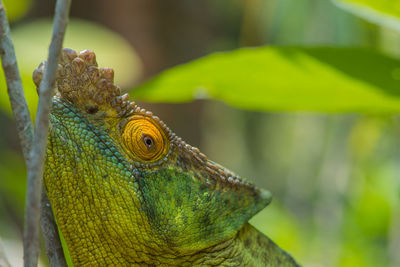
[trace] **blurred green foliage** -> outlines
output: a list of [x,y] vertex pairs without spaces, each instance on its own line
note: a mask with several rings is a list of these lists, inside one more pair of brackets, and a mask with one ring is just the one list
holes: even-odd
[[4,0],[2,1],[5,7],[7,14],[8,20],[11,22],[16,21],[22,18],[29,10],[32,4],[32,0]]
[[186,64],[167,70],[152,80],[133,90],[132,94],[134,98],[152,101],[167,102],[176,102],[191,101],[195,99],[218,99],[237,107],[250,110],[279,111],[307,110],[336,112],[351,111],[379,113],[400,111],[400,94],[398,89],[400,85],[400,62],[396,59],[368,50],[355,48],[327,48],[265,47],[241,49],[230,52],[213,54]]
[[345,9],[374,23],[380,24],[386,26],[388,26],[400,30],[400,2],[396,0],[337,0],[333,0],[341,7]]
[[[22,219],[23,213],[25,194],[26,179],[25,178],[25,168],[24,163],[21,158],[21,156],[12,151],[1,151],[0,158],[0,171],[2,179],[0,190],[0,194],[3,200],[9,201],[9,203],[3,203],[6,204],[11,204],[17,209],[14,215]],[[9,221],[5,220],[0,220],[0,228],[3,229],[14,230]],[[0,205],[0,209],[5,209],[6,206]],[[2,215],[6,212],[3,210],[1,213]]]
[[352,4],[356,4],[360,5],[359,8],[362,8],[362,6],[367,7],[373,9],[378,12],[389,15],[397,17],[400,17],[400,2],[395,0],[396,1],[390,0],[383,0],[379,1],[373,0],[338,0],[347,3]]

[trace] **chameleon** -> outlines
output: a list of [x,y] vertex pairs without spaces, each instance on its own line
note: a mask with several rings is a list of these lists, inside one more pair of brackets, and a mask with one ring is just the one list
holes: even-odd
[[[294,259],[268,238],[248,223],[249,219],[270,203],[271,195],[268,191],[261,189],[218,164],[210,160],[196,148],[186,143],[167,127],[165,123],[151,112],[141,108],[115,85],[113,69],[98,67],[95,53],[89,49],[79,52],[70,49],[63,49],[58,64],[56,83],[50,114],[50,124],[43,176],[44,186],[52,207],[60,232],[64,238],[74,266],[298,266]],[[43,61],[33,73],[34,83],[39,86],[47,64]]]

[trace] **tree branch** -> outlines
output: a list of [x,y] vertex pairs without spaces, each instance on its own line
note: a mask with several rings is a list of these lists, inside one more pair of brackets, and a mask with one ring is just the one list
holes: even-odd
[[67,265],[64,254],[58,231],[57,225],[55,224],[55,220],[53,214],[50,202],[44,190],[42,192],[41,206],[40,211],[41,209],[41,225],[42,233],[45,238],[44,238],[46,250],[46,254],[52,267],[67,267]]
[[37,266],[40,245],[39,240],[40,199],[42,188],[43,163],[45,151],[47,143],[47,139],[49,122],[49,114],[55,83],[58,61],[68,20],[68,16],[70,4],[70,0],[57,0],[54,20],[52,38],[44,76],[39,87],[39,103],[36,117],[34,141],[33,143],[28,166],[28,184],[25,208],[24,254],[24,266],[31,267]]
[[0,52],[2,65],[6,79],[8,92],[9,97],[14,117],[16,121],[17,129],[22,149],[26,164],[28,165],[31,146],[33,138],[33,128],[29,111],[26,101],[18,68],[13,44],[10,35],[10,30],[4,7],[2,1],[0,0]]

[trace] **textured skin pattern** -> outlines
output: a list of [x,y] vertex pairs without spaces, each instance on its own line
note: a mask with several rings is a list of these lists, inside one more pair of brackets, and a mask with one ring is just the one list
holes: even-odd
[[[51,123],[45,166],[44,183],[61,231],[65,239],[75,266],[296,266],[294,261],[271,241],[248,224],[248,220],[270,202],[269,192],[257,188],[221,166],[209,160],[198,149],[186,144],[178,137],[157,117],[128,100],[127,95],[121,96],[119,88],[113,84],[113,73],[111,69],[98,68],[94,53],[90,51],[76,52],[68,49],[63,52],[59,66],[56,92],[50,117]],[[34,82],[39,85],[45,66],[43,62],[34,73]]]

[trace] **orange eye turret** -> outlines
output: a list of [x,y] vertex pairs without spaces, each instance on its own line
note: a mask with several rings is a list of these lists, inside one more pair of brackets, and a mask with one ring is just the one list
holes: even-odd
[[134,115],[131,119],[126,125],[122,135],[125,144],[129,151],[137,157],[142,160],[148,162],[152,162],[156,161],[160,159],[166,154],[169,145],[168,140],[163,130],[154,122],[149,118],[138,115]]

